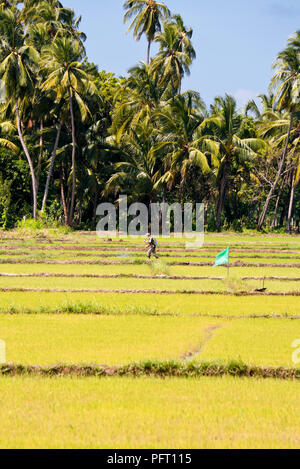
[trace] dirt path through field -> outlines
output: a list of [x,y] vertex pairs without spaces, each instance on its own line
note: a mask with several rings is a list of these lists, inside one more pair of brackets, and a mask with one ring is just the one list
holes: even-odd
[[6,293],[13,292],[17,292],[24,293],[28,292],[47,293],[100,293],[107,294],[112,293],[121,294],[125,294],[129,293],[134,294],[142,294],[165,295],[207,295],[230,296],[242,297],[243,296],[283,296],[300,297],[300,291],[294,292],[258,292],[254,291],[248,292],[244,291],[238,292],[216,291],[192,290],[151,290],[143,289],[139,290],[123,289],[65,289],[27,288],[16,288],[0,288],[0,292]]
[[[43,264],[48,265],[148,265],[150,261],[139,259],[137,263],[135,260],[112,260],[58,260],[44,260],[17,258],[0,258],[0,264],[35,264],[39,265]],[[238,261],[231,263],[230,268],[239,267],[266,267],[289,268],[300,268],[300,263],[265,263],[261,262],[257,263],[252,263]],[[214,261],[210,262],[178,262],[174,261],[168,262],[166,259],[166,264],[172,266],[192,266],[209,267],[214,265]]]
[[[0,277],[17,278],[80,278],[103,279],[113,279],[128,278],[143,279],[166,280],[206,280],[221,281],[227,278],[225,277],[199,276],[159,276],[136,274],[78,274],[56,273],[32,273],[28,274],[16,273],[4,273],[0,273]],[[284,281],[300,281],[300,277],[267,276],[250,276],[246,277],[241,277],[241,280],[256,280],[277,281],[275,280]]]
[[181,360],[183,360],[187,362],[193,361],[194,358],[202,352],[204,347],[208,341],[210,341],[213,337],[215,332],[223,326],[219,325],[214,325],[216,326],[211,326],[204,330],[204,338],[199,348],[185,354],[181,357]]

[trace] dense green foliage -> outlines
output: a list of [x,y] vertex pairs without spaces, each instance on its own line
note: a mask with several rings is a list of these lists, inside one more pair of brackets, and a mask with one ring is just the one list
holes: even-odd
[[[148,43],[147,60],[130,69],[127,78],[116,78],[113,74],[98,70],[96,65],[88,61],[84,45],[86,36],[79,28],[81,19],[56,0],[22,1],[0,1],[0,74],[1,84],[0,127],[0,228],[11,228],[22,218],[38,217],[48,223],[64,223],[75,228],[94,228],[96,224],[96,208],[103,200],[118,204],[119,194],[128,194],[131,201],[154,202],[201,202],[205,204],[206,225],[209,230],[256,228],[299,230],[300,216],[299,165],[300,113],[299,105],[300,87],[300,31],[288,40],[287,48],[278,54],[269,96],[262,95],[260,109],[254,101],[247,104],[244,114],[240,113],[233,96],[217,97],[208,110],[196,91],[182,92],[182,83],[196,57],[192,42],[193,30],[185,25],[180,15],[173,15],[164,3],[151,0],[127,0],[124,5],[125,18],[136,39],[146,36]],[[159,50],[154,59],[150,57],[152,42],[159,43]]]

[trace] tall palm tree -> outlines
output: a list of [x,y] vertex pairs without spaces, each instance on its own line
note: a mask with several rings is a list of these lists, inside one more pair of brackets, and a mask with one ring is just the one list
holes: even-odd
[[[270,148],[276,154],[282,156],[282,152],[286,142],[290,125],[290,113],[287,111],[268,111],[263,115],[263,119],[259,123],[259,133],[263,138],[269,142]],[[289,147],[286,160],[286,170],[279,176],[280,171],[279,170],[283,160],[279,158],[279,166],[275,174],[274,180],[270,184],[271,188],[274,184],[277,188],[281,179],[281,182],[277,197],[272,226],[276,226],[277,220],[277,213],[281,194],[282,194],[289,180],[293,180],[294,171],[295,155],[298,149],[299,141],[299,126],[294,125],[290,132],[289,143]],[[291,195],[293,195],[293,184],[291,184]],[[275,189],[272,194],[275,195]]]
[[58,35],[68,37],[80,41],[82,46],[84,41],[86,41],[87,37],[85,33],[79,30],[79,27],[83,17],[80,16],[76,18],[74,10],[70,9],[63,8],[59,10],[59,19],[61,23],[62,27],[58,30]]
[[114,139],[110,140],[111,144],[119,145],[121,153],[121,161],[115,164],[113,173],[107,182],[105,189],[104,194],[108,194],[112,192],[119,194],[123,191],[127,191],[130,200],[134,202],[138,200],[148,204],[156,201],[158,191],[156,185],[157,180],[160,176],[160,165],[156,156],[152,151],[155,140],[153,130],[146,123],[139,123],[133,131],[131,135],[124,134],[119,142]]
[[67,38],[60,38],[58,36],[51,46],[44,49],[42,57],[43,70],[48,71],[48,77],[41,87],[46,91],[53,91],[58,102],[65,98],[68,102],[70,115],[72,136],[72,189],[69,224],[72,225],[75,205],[76,187],[76,132],[74,112],[74,97],[81,113],[82,120],[86,119],[89,111],[84,99],[84,95],[89,92],[93,93],[96,91],[92,79],[85,70],[84,63],[83,49],[81,43]]
[[257,96],[259,97],[261,101],[261,106],[262,108],[260,110],[255,100],[249,100],[245,107],[244,113],[246,117],[248,116],[249,112],[252,112],[257,120],[263,120],[266,115],[266,113],[273,110],[274,100],[274,95],[272,94],[269,95],[265,94],[261,94]]
[[116,107],[113,116],[113,122],[111,130],[113,134],[117,136],[125,131],[130,132],[136,125],[142,121],[148,124],[153,120],[153,112],[166,103],[171,97],[168,87],[158,85],[159,77],[152,74],[149,65],[142,63],[137,66],[129,69],[129,77],[115,97]]
[[53,40],[58,31],[61,26],[59,19],[59,12],[61,4],[55,0],[45,1],[47,0],[39,0],[35,1],[29,0],[25,0],[24,7],[21,11],[21,16],[22,20],[29,28],[29,34],[31,28],[38,25],[43,25],[47,32],[48,37],[49,37]]
[[233,97],[226,95],[225,98],[221,97],[215,98],[215,102],[212,108],[212,116],[214,116],[217,124],[211,138],[219,144],[218,162],[216,166],[216,182],[218,194],[217,193],[216,216],[216,224],[219,231],[221,228],[221,219],[225,201],[229,188],[229,180],[235,166],[237,169],[247,160],[255,158],[257,151],[266,145],[262,140],[255,138],[240,138],[239,133],[241,129],[242,121],[242,117],[237,114],[236,103]]
[[25,23],[29,28],[29,33],[32,26],[43,26],[47,32],[52,41],[56,36],[73,38],[83,42],[86,40],[86,35],[78,29],[81,21],[81,16],[77,18],[75,16],[74,10],[68,8],[64,8],[60,1],[54,0],[26,0],[22,12],[22,17]]
[[171,189],[177,177],[180,176],[180,192],[182,193],[186,180],[186,175],[190,166],[199,167],[204,174],[211,172],[210,162],[219,151],[219,145],[207,136],[206,129],[215,119],[206,117],[205,107],[197,93],[188,92],[188,93],[176,97],[167,108],[157,111],[156,116],[158,123],[158,141],[153,148],[153,152],[156,154],[163,152],[163,158],[164,171],[157,183],[158,186],[166,184],[169,189]]
[[157,32],[161,31],[161,22],[170,16],[170,12],[166,5],[162,2],[158,2],[154,0],[126,0],[124,4],[124,10],[126,10],[124,17],[124,23],[133,18],[127,32],[133,29],[134,31],[134,37],[138,40],[140,40],[143,34],[146,34],[148,42],[147,59],[147,64],[150,64],[150,53],[151,45]]
[[103,134],[103,119],[100,119],[91,125],[86,132],[85,136],[86,144],[83,148],[82,154],[85,161],[84,173],[81,177],[81,179],[85,185],[85,189],[89,202],[93,208],[93,223],[95,226],[96,220],[96,214],[99,197],[111,174],[111,162],[115,152],[119,157],[119,148],[110,145]]
[[291,164],[290,175],[291,187],[289,204],[287,220],[287,224],[286,231],[291,234],[292,224],[292,219],[294,203],[295,191],[298,184],[297,175],[298,167],[300,167],[299,160],[299,153],[295,154],[298,149],[299,144],[300,140],[300,137],[297,137],[293,143],[293,148],[291,158]]
[[21,144],[29,165],[32,183],[33,201],[33,217],[36,218],[37,212],[37,198],[36,181],[33,161],[31,157],[23,135],[23,126],[20,108],[20,104],[24,98],[28,99],[34,88],[35,79],[36,65],[39,59],[39,54],[32,46],[27,44],[25,40],[25,35],[22,24],[20,20],[20,11],[16,8],[0,10],[0,54],[1,58],[0,71],[0,75],[5,87],[6,101],[14,107],[17,123],[17,128],[18,134]]
[[161,86],[171,83],[173,92],[173,96],[181,92],[181,85],[184,74],[190,75],[190,67],[192,60],[187,50],[182,50],[182,45],[178,38],[179,33],[177,25],[173,23],[169,23],[165,22],[163,31],[155,37],[155,42],[160,43],[160,49],[158,54],[151,64],[151,69],[154,75],[159,74],[160,77],[159,84]]
[[172,20],[171,22],[176,25],[178,32],[178,39],[179,47],[181,51],[186,53],[190,58],[193,61],[196,57],[196,53],[191,40],[193,35],[193,29],[191,28],[186,28],[183,21],[182,17],[180,15],[176,14],[177,15],[173,15]]
[[300,158],[298,155],[298,159],[296,165],[296,169],[295,182],[295,186],[299,184],[300,180]]
[[57,126],[56,136],[54,146],[51,157],[50,162],[49,170],[48,173],[45,187],[41,211],[43,212],[45,211],[48,195],[50,184],[51,179],[55,161],[56,156],[58,148],[63,123],[61,120]]
[[[274,98],[276,104],[276,108],[280,111],[286,109],[289,113],[289,124],[285,143],[275,181],[270,190],[268,195],[258,223],[258,231],[262,228],[267,212],[271,200],[281,177],[289,150],[289,146],[295,111],[299,107],[300,87],[300,55],[296,45],[298,41],[296,36],[290,39],[290,45],[284,50],[280,52],[273,66],[277,70],[271,82],[270,88],[273,89],[277,87]],[[300,35],[299,37],[299,46],[300,48]]]
[[[266,141],[269,146],[265,161],[267,162],[263,172],[258,177],[261,182],[261,187],[263,187],[263,183],[266,181],[271,188],[274,183],[277,187],[279,182],[276,177],[278,174],[278,169],[281,163],[282,148],[286,141],[290,120],[289,112],[280,111],[269,108],[261,115],[257,125],[258,131],[258,135]],[[287,174],[281,176],[281,183],[277,194],[271,227],[277,227],[277,216],[280,200],[285,188],[287,180]],[[272,175],[267,178],[268,169]],[[292,130],[290,135],[294,135],[294,130]]]

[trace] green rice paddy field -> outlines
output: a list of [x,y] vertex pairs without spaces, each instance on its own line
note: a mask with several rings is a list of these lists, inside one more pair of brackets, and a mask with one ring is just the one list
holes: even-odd
[[[18,232],[0,233],[0,338],[6,345],[6,363],[0,366],[0,448],[300,448],[300,363],[300,335],[300,238],[296,236],[274,235],[207,235],[202,249],[186,250],[182,239],[160,239],[160,260],[149,262],[145,256],[143,239],[125,240],[102,238],[90,233],[63,234],[52,232],[22,233]],[[167,370],[175,361],[178,367],[205,366],[234,368],[234,373],[221,374],[216,371],[214,376],[196,376],[188,372],[180,378]],[[231,266],[229,280],[226,267],[213,268],[215,256],[227,247],[231,246]],[[81,370],[91,366],[114,372],[92,377],[80,372],[76,375],[68,373],[72,367]],[[119,371],[125,367],[129,370],[135,366],[142,370],[138,375]],[[253,375],[238,372],[246,367],[257,370]],[[154,370],[157,363],[165,371],[163,377]],[[40,367],[44,370],[41,376],[35,371]],[[56,367],[64,372],[50,373]]]

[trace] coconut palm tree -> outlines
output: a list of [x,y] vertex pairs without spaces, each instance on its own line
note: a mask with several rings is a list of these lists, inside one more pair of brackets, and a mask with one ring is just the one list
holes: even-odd
[[111,131],[117,137],[125,131],[130,132],[138,123],[142,121],[148,124],[152,121],[153,125],[153,112],[161,106],[165,105],[171,97],[168,87],[158,85],[159,77],[154,75],[151,72],[150,66],[142,62],[139,66],[134,67],[129,70],[129,77],[124,84],[115,98],[116,104]]
[[258,150],[265,147],[265,142],[257,138],[240,138],[239,134],[243,121],[242,116],[237,115],[236,100],[232,97],[226,94],[225,98],[221,97],[217,97],[212,108],[212,115],[215,119],[216,126],[210,138],[219,144],[218,161],[216,165],[216,179],[217,193],[216,216],[216,224],[219,231],[222,224],[221,219],[225,201],[229,188],[229,183],[230,177],[235,168],[240,168],[244,162],[255,158]]
[[48,173],[45,187],[41,211],[43,212],[45,211],[48,195],[50,183],[54,166],[56,156],[59,143],[60,136],[63,124],[63,123],[64,122],[60,121],[57,126],[56,136],[54,146],[51,157],[50,162],[49,170]]
[[158,54],[152,62],[151,67],[152,73],[160,76],[159,83],[160,86],[166,86],[167,83],[171,83],[173,92],[173,96],[181,92],[181,85],[184,74],[190,75],[190,70],[189,68],[192,62],[191,56],[190,56],[188,51],[182,49],[182,44],[179,40],[179,31],[177,25],[173,23],[169,23],[165,22],[163,31],[155,37],[155,42],[160,43],[160,49]]
[[[289,140],[290,144],[286,160],[286,171],[284,171],[283,175],[279,176],[279,170],[277,171],[275,179],[271,186],[273,185],[278,186],[279,181],[281,178],[281,183],[275,209],[273,227],[276,223],[277,217],[277,212],[280,196],[288,181],[290,181],[290,185],[291,189],[289,207],[287,221],[287,231],[290,232],[291,228],[292,211],[295,192],[295,188],[297,184],[297,171],[298,155],[300,139],[300,128],[297,113],[295,115],[295,124],[291,130]],[[271,146],[278,154],[282,154],[282,149],[285,145],[287,138],[290,125],[290,113],[288,112],[270,111],[265,114],[266,119],[259,124],[259,132],[263,138],[268,140]],[[283,161],[280,160],[280,166]]]
[[146,35],[148,41],[147,60],[148,65],[150,62],[150,53],[151,45],[157,32],[161,31],[161,22],[170,16],[170,12],[166,5],[162,2],[158,2],[154,0],[126,0],[124,4],[124,10],[126,10],[124,17],[124,23],[133,18],[132,22],[131,22],[127,32],[133,29],[134,31],[134,37],[139,41],[144,33]]
[[80,16],[76,18],[74,10],[70,9],[63,8],[59,10],[59,19],[61,23],[62,27],[59,29],[58,34],[62,37],[68,37],[81,42],[81,46],[86,41],[87,37],[85,33],[79,30],[79,27],[83,17]]
[[1,58],[0,69],[0,75],[5,87],[6,103],[11,105],[14,109],[16,117],[18,136],[29,165],[32,181],[33,203],[33,217],[35,218],[37,214],[37,201],[36,180],[33,162],[24,138],[23,131],[24,129],[20,107],[21,102],[31,94],[35,85],[35,79],[36,65],[39,59],[39,55],[35,48],[25,42],[25,35],[20,18],[20,11],[16,8],[11,8],[0,11],[0,54]]
[[177,15],[173,15],[171,22],[172,23],[176,25],[178,32],[178,41],[179,47],[181,51],[186,53],[190,58],[193,61],[196,57],[196,53],[191,40],[193,35],[193,29],[191,28],[186,28],[183,21],[182,17],[180,15],[176,14]]
[[298,159],[296,165],[296,169],[295,182],[295,186],[299,184],[300,180],[300,158],[298,155]]
[[42,57],[42,69],[48,73],[48,76],[41,88],[46,91],[54,91],[57,102],[65,99],[68,103],[71,123],[72,139],[72,190],[70,212],[68,223],[70,226],[73,222],[73,218],[75,205],[76,185],[76,132],[74,110],[74,98],[75,98],[83,120],[87,118],[89,111],[84,99],[85,93],[94,93],[96,90],[91,77],[85,70],[84,63],[83,49],[81,43],[67,38],[59,38],[58,36],[51,46],[44,49]]
[[291,157],[290,182],[291,189],[290,194],[289,206],[288,210],[287,223],[286,231],[291,234],[292,224],[292,220],[294,204],[295,191],[299,181],[297,174],[299,170],[300,166],[299,159],[299,152],[295,153],[298,149],[300,141],[299,136],[293,143],[293,148]]
[[180,190],[181,196],[186,180],[187,170],[192,166],[199,167],[204,174],[211,172],[211,162],[215,157],[219,150],[219,145],[208,137],[206,130],[209,125],[214,121],[214,118],[207,118],[204,104],[197,93],[188,92],[174,99],[167,108],[157,111],[155,115],[158,121],[157,142],[153,148],[153,153],[158,155],[162,153],[163,167],[164,165],[162,177],[157,181],[157,186],[163,185],[167,185],[168,189],[172,188],[178,176],[180,176]]
[[[277,69],[277,70],[271,82],[270,89],[276,89],[274,100],[276,104],[276,108],[280,111],[286,109],[289,113],[289,121],[285,144],[283,150],[277,174],[274,183],[271,187],[261,214],[258,224],[258,231],[262,228],[267,212],[271,200],[281,177],[289,150],[290,139],[293,126],[295,111],[299,107],[300,91],[300,56],[297,47],[295,46],[298,42],[298,38],[296,36],[290,39],[290,45],[284,50],[280,52],[272,68]],[[299,48],[300,46],[300,35],[299,37]]]
[[161,167],[156,156],[152,151],[155,140],[153,129],[144,123],[139,123],[130,135],[124,134],[120,142],[117,142],[114,138],[109,140],[111,145],[119,146],[121,153],[121,161],[115,164],[113,173],[107,182],[104,193],[106,195],[110,193],[119,194],[124,191],[129,194],[129,200],[134,201],[138,200],[148,204],[156,201],[158,191],[156,183],[160,176],[160,171]]
[[96,225],[96,211],[98,202],[100,195],[108,180],[111,174],[111,162],[114,156],[114,154],[119,155],[120,152],[118,146],[115,147],[109,144],[107,139],[103,136],[103,119],[95,122],[87,129],[85,137],[86,143],[83,149],[82,154],[85,161],[84,173],[81,177],[85,186],[85,190],[89,203],[92,204],[93,210],[93,224]]
[[77,18],[75,16],[74,10],[68,8],[64,8],[60,1],[54,0],[27,0],[22,11],[22,17],[29,30],[29,36],[31,36],[31,28],[42,25],[47,32],[48,36],[52,41],[56,36],[73,38],[83,42],[86,40],[86,35],[78,29],[81,21],[81,16]]
[[261,94],[257,96],[259,97],[261,101],[261,108],[260,110],[255,100],[251,100],[246,104],[244,112],[245,116],[248,117],[249,112],[252,112],[257,120],[261,121],[262,120],[266,117],[266,113],[273,110],[274,100],[274,95],[272,94],[269,95],[265,94]]
[[24,7],[21,12],[21,17],[23,22],[28,26],[29,30],[29,37],[31,36],[30,32],[32,27],[39,25],[43,26],[47,32],[48,37],[53,40],[61,26],[59,19],[59,12],[62,5],[58,2],[54,0],[47,1],[43,0],[31,1],[33,0],[29,0],[24,2]]

